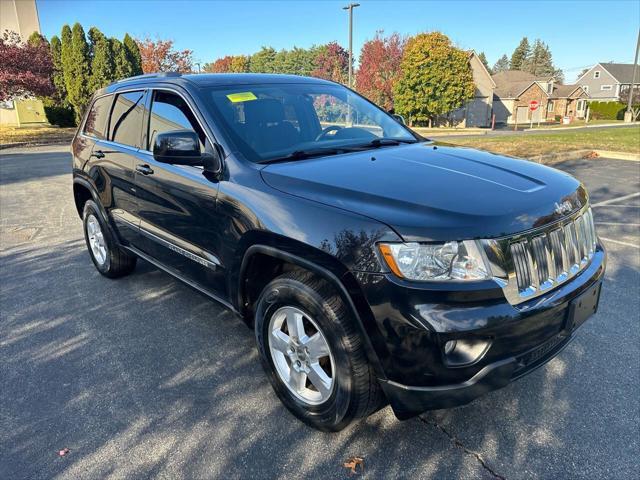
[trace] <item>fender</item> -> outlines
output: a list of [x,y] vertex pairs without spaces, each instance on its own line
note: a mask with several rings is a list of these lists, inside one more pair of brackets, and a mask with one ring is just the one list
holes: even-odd
[[362,338],[368,360],[374,369],[376,375],[379,380],[387,380],[381,364],[365,328],[360,314],[347,290],[344,285],[334,273],[323,267],[291,253],[266,245],[256,244],[248,248],[245,253],[241,263],[239,275],[239,283],[237,293],[237,305],[242,305],[242,299],[244,295],[244,283],[242,279],[252,256],[259,253],[283,260],[301,267],[323,278],[331,284],[338,292],[340,296],[350,310],[356,320],[357,326]]
[[[76,175],[73,179],[73,183],[81,185],[89,190],[93,201],[97,205],[98,209],[110,231],[112,238],[114,238],[117,243],[119,243],[119,237],[116,233],[111,223],[110,218],[99,199],[99,196],[95,188],[91,182],[84,178]],[[81,219],[82,219],[82,212],[78,212]]]

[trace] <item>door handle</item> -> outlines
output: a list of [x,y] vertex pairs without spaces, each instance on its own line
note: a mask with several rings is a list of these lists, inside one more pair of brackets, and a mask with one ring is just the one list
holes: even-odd
[[93,152],[92,151],[91,157],[95,157],[99,159],[103,158],[105,157],[105,153],[101,150],[97,150]]
[[136,166],[136,171],[137,171],[145,175],[149,175],[154,173],[153,169],[148,165],[146,164],[140,164]]

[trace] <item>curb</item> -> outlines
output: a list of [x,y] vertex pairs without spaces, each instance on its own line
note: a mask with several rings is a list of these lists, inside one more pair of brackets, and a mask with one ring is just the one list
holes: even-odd
[[621,160],[640,161],[640,153],[623,152],[600,150],[594,150],[594,152],[597,156]]
[[578,150],[540,155],[526,158],[529,160],[541,164],[550,164],[557,163],[569,160],[588,159],[595,159],[602,157],[611,159],[635,161],[640,161],[640,154],[625,152],[599,150],[585,149],[583,150]]
[[585,150],[578,150],[533,156],[534,157],[528,157],[528,160],[538,163],[543,164],[551,164],[569,160],[575,160],[584,158],[592,154],[593,150],[583,149]]
[[0,150],[8,149],[12,148],[33,147],[47,146],[51,146],[70,145],[71,140],[66,141],[48,142],[37,142],[33,143],[29,142],[22,142],[8,143],[0,144]]

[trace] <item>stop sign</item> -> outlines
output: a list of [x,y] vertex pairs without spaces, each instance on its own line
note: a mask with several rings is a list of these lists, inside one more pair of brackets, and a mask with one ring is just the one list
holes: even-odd
[[539,106],[539,102],[535,100],[531,100],[533,101],[530,101],[529,106],[530,110],[533,111],[537,110]]

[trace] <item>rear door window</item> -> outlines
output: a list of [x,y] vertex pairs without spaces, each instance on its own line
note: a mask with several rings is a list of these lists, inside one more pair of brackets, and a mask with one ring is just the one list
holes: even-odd
[[140,140],[142,129],[144,113],[144,103],[145,91],[136,91],[134,92],[128,92],[117,95],[113,107],[109,127],[110,130],[109,139],[115,142],[140,149]]
[[89,136],[99,139],[106,139],[106,129],[109,112],[112,100],[112,95],[106,95],[95,100],[87,116],[84,128],[83,133]]

